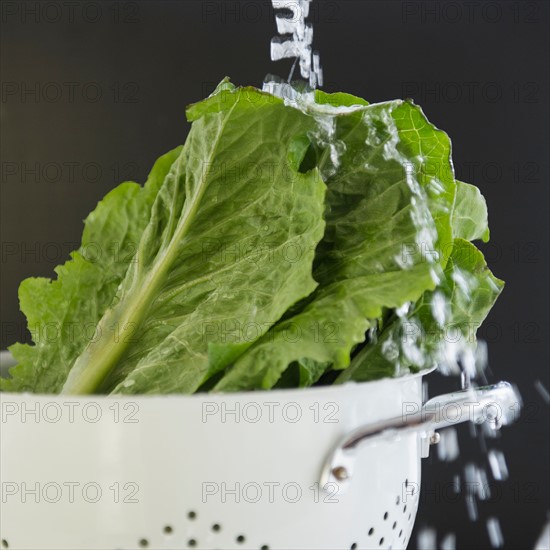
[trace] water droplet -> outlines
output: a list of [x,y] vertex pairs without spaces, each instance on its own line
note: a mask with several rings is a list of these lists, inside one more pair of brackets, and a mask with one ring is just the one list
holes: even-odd
[[537,379],[534,384],[535,388],[539,393],[547,405],[550,404],[550,394],[541,381]]
[[440,460],[450,462],[455,460],[459,454],[459,449],[457,433],[454,428],[448,428],[441,432],[441,440],[437,447],[438,457]]
[[508,470],[506,462],[504,455],[502,451],[496,450],[490,450],[488,454],[488,460],[494,480],[506,480],[508,477]]
[[435,529],[430,527],[431,528],[423,528],[419,531],[417,539],[417,543],[419,550],[436,550],[436,546],[437,538]]
[[491,544],[493,548],[498,548],[502,546],[504,542],[499,520],[494,517],[490,517],[487,521],[486,525]]
[[456,537],[454,533],[450,533],[445,536],[441,542],[441,550],[455,550],[456,548]]

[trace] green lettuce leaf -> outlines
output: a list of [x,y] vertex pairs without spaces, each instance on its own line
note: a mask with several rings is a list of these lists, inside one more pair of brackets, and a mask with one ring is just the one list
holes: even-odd
[[457,181],[457,193],[452,218],[453,232],[454,236],[470,241],[479,239],[484,242],[488,242],[490,235],[488,224],[488,215],[486,202],[479,189],[473,185]]
[[0,388],[4,391],[27,391],[39,393],[59,393],[74,362],[96,332],[97,324],[108,307],[133,258],[143,231],[150,216],[150,211],[158,191],[171,166],[181,151],[180,147],[160,157],[155,164],[144,186],[131,182],[123,183],[106,195],[86,220],[80,249],[71,254],[71,259],[63,265],[56,268],[57,279],[53,281],[47,278],[29,278],[22,282],[19,289],[20,306],[27,319],[34,345],[17,343],[9,348],[18,364],[10,370],[11,379],[0,379]]
[[[89,343],[74,363],[63,389],[65,393],[113,392],[118,393],[148,393],[193,392],[218,370],[226,366],[274,324],[292,304],[310,294],[316,286],[311,271],[315,247],[324,232],[323,214],[325,187],[316,169],[304,174],[298,171],[306,147],[295,147],[295,142],[302,143],[312,122],[299,110],[286,106],[282,100],[251,88],[234,89],[224,83],[210,98],[187,109],[193,125],[181,154],[172,167],[159,191],[135,258],[117,292],[113,303],[98,323],[99,338]],[[118,334],[113,339],[112,326]]]
[[351,94],[292,89],[281,81],[270,88],[286,99],[251,88],[236,88],[226,77],[208,98],[187,108],[187,118],[193,124],[185,145],[158,159],[144,187],[127,181],[109,193],[86,219],[81,247],[56,271],[57,279],[31,278],[21,284],[19,294],[34,345],[16,344],[10,348],[18,363],[7,380],[0,380],[0,390],[76,394],[103,393],[123,394],[245,390],[310,386],[319,383],[365,381],[452,363],[461,352],[475,348],[475,334],[504,285],[491,274],[480,251],[468,241],[489,238],[486,202],[476,187],[454,180],[449,137],[429,123],[421,109],[408,100],[371,104]]
[[451,215],[455,194],[455,183],[450,160],[450,143],[446,135],[427,122],[419,108],[408,102],[398,101],[344,110],[325,124],[326,111],[309,103],[305,110],[321,118],[320,127],[326,129],[317,136],[319,164],[327,186],[327,225],[323,239],[316,251],[314,277],[321,284],[315,293],[302,304],[301,310],[281,321],[237,360],[215,387],[214,391],[231,391],[247,389],[269,389],[275,385],[288,367],[299,365],[301,385],[315,382],[327,368],[344,369],[349,366],[352,349],[365,339],[365,331],[373,326],[386,308],[398,308],[408,301],[415,301],[428,289],[434,289],[436,282],[435,273],[447,258],[437,254],[438,250],[449,250],[448,244],[452,238]]
[[470,242],[457,238],[442,278],[436,290],[427,292],[406,312],[396,315],[374,342],[362,349],[353,360],[349,368],[342,372],[335,382],[340,383],[348,381],[366,381],[433,367],[442,364],[452,365],[466,349],[475,347],[477,330],[485,318],[505,285],[491,273],[481,252]]
[[331,105],[335,107],[350,107],[358,105],[362,105],[365,106],[369,104],[366,100],[348,93],[341,92],[331,93],[327,93],[321,90],[315,90],[314,96],[316,105]]

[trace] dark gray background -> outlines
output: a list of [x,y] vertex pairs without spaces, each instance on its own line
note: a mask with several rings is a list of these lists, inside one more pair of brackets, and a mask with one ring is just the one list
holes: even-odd
[[[491,380],[504,379],[517,383],[526,405],[520,421],[487,446],[504,450],[511,476],[507,482],[491,482],[492,499],[479,505],[480,519],[470,523],[463,498],[450,498],[446,489],[467,462],[487,466],[480,442],[470,437],[467,428],[459,429],[461,454],[457,462],[443,463],[434,455],[424,463],[423,497],[416,528],[436,527],[439,541],[448,533],[456,533],[457,548],[490,547],[485,521],[490,515],[500,519],[506,548],[532,548],[547,518],[549,506],[549,407],[533,384],[538,379],[549,389],[548,259],[549,213],[549,3],[544,1],[449,2],[314,0],[311,19],[315,27],[315,44],[321,53],[327,91],[345,90],[375,101],[411,96],[422,106],[431,121],[451,134],[457,177],[479,185],[489,204],[492,242],[483,247],[493,271],[508,284],[481,333],[489,341]],[[84,217],[104,194],[125,178],[143,181],[155,158],[186,139],[185,105],[204,97],[225,74],[238,84],[260,85],[267,71],[287,75],[290,63],[269,63],[269,42],[276,30],[268,0],[232,1],[157,0],[132,2],[89,1],[70,7],[66,1],[2,2],[1,71],[2,80],[1,177],[1,347],[26,338],[24,320],[18,311],[17,286],[23,278],[34,275],[51,276],[54,266],[66,260],[68,252],[77,246]],[[435,375],[429,393],[455,386],[456,380],[441,380]]]

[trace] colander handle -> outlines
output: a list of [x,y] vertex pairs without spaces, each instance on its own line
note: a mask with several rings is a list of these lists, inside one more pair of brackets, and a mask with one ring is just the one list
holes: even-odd
[[435,443],[440,439],[435,430],[468,421],[479,424],[487,422],[492,427],[497,429],[514,421],[518,416],[521,405],[519,396],[513,387],[507,382],[500,382],[489,386],[473,388],[442,395],[429,400],[421,407],[413,403],[404,403],[402,416],[360,427],[343,437],[329,454],[323,466],[320,482],[320,487],[330,487],[330,484],[338,484],[340,491],[345,489],[353,474],[354,459],[357,448],[377,439],[398,437],[402,434],[417,432],[426,451],[431,443]]

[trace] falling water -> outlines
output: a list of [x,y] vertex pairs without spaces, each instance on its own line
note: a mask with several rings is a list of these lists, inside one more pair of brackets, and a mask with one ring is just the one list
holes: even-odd
[[287,58],[297,58],[289,77],[289,82],[292,78],[296,62],[299,64],[301,76],[308,81],[311,88],[323,85],[323,76],[319,54],[312,51],[313,33],[313,26],[306,21],[309,15],[311,0],[272,0],[273,9],[278,10],[276,17],[277,30],[280,36],[274,37],[271,42],[271,61],[276,61]]

